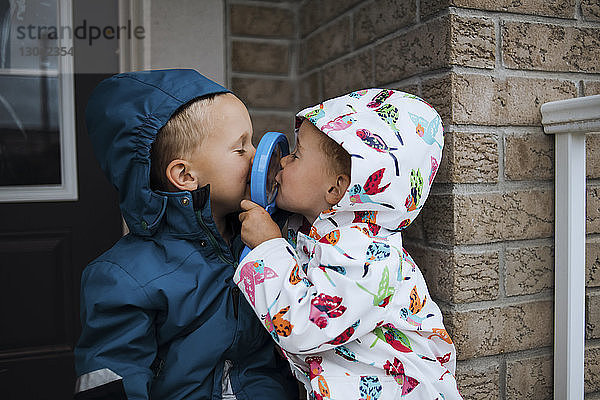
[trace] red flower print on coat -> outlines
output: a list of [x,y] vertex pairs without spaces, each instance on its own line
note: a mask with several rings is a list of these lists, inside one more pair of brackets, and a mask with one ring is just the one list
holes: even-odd
[[394,357],[393,364],[388,360],[384,366],[387,375],[393,376],[396,381],[402,388],[402,396],[406,395],[414,390],[420,382],[416,379],[408,376],[405,374],[404,367],[402,363],[398,358]]
[[360,320],[357,320],[356,322],[339,335],[335,338],[330,341],[326,342],[329,344],[332,344],[336,346],[340,345],[347,342],[352,336],[355,332],[356,327],[360,324]]
[[336,318],[342,315],[346,311],[346,307],[341,305],[342,298],[337,296],[330,296],[322,293],[312,299],[309,319],[321,329],[327,326],[330,318]]

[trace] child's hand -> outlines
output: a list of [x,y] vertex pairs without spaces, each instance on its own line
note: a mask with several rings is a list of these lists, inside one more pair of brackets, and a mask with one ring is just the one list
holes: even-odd
[[242,200],[240,204],[243,211],[239,216],[239,220],[242,222],[241,235],[242,240],[248,247],[253,248],[268,240],[282,237],[281,232],[277,224],[272,219],[265,209],[253,202],[248,200]]

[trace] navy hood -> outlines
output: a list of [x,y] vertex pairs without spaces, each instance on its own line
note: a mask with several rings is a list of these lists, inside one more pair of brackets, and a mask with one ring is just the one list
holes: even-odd
[[131,232],[138,235],[149,236],[155,232],[166,210],[168,196],[152,191],[150,187],[150,148],[158,132],[181,106],[201,96],[230,92],[227,89],[191,69],[169,69],[118,74],[103,81],[95,88],[88,102],[86,110],[86,119],[87,129],[97,158],[106,175],[119,192],[120,207],[124,218]]

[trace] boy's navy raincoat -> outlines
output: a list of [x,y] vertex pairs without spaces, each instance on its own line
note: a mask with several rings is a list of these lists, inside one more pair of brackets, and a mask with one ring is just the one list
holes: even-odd
[[150,147],[158,131],[181,106],[200,96],[228,91],[192,70],[166,70],[120,74],[103,81],[90,98],[86,112],[88,131],[101,167],[119,192],[121,210],[131,232],[88,266],[82,276],[81,309],[82,333],[75,351],[77,377],[76,397],[80,398],[179,399],[220,399],[222,394],[232,390],[236,399],[297,399],[297,386],[284,364],[274,352],[273,343],[232,280],[237,258],[221,237],[211,217],[208,186],[192,192],[160,193],[150,190]]

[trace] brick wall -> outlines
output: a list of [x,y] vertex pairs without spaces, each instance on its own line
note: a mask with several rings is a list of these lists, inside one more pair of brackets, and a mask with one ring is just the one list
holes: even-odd
[[[455,341],[459,357],[457,377],[465,399],[552,399],[553,371],[553,309],[554,139],[543,133],[539,108],[544,102],[600,93],[600,5],[597,0],[346,0],[256,1],[227,1],[229,30],[230,84],[249,104],[257,133],[270,128],[291,131],[292,114],[300,108],[360,88],[377,86],[399,89],[419,95],[434,105],[443,117],[446,134],[445,153],[432,192],[424,210],[404,235],[406,245],[426,274],[430,292],[445,313],[445,322]],[[586,346],[586,399],[600,398],[600,264],[600,160],[600,137],[588,135]]]
[[283,1],[236,1],[226,0],[228,62],[227,67],[229,87],[243,99],[250,111],[255,133],[254,138],[256,143],[265,132],[271,130],[285,132],[292,138],[294,116],[297,107],[296,100],[297,89],[295,79],[297,66],[295,49],[297,33],[296,13],[293,4]]

